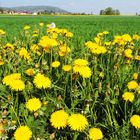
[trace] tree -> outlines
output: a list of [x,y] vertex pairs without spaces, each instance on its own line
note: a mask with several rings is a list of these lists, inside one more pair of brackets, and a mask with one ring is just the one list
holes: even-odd
[[114,9],[111,7],[106,8],[105,10],[101,10],[100,13],[100,15],[120,15],[120,11],[118,9]]
[[104,15],[105,13],[105,11],[104,10],[100,10],[100,15]]
[[0,7],[0,13],[3,13],[3,8]]
[[109,7],[105,9],[105,14],[108,15],[114,15],[114,10],[111,8],[113,7]]
[[115,15],[120,15],[120,12],[117,8],[115,11]]

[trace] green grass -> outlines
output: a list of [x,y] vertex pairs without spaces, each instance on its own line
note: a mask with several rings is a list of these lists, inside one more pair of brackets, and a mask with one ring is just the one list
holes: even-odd
[[0,28],[7,30],[11,35],[14,35],[17,30],[21,30],[25,25],[34,25],[40,23],[38,22],[43,22],[47,24],[53,22],[55,22],[57,26],[61,28],[65,28],[69,29],[76,34],[77,34],[82,37],[82,38],[87,39],[99,32],[106,30],[111,32],[113,35],[116,34],[131,33],[129,34],[140,33],[140,17],[132,16],[0,16]]

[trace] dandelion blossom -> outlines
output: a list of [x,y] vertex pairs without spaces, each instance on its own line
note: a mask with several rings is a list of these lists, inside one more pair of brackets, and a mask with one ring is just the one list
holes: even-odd
[[17,91],[21,91],[25,89],[25,85],[23,81],[21,79],[21,74],[17,73],[12,73],[14,74],[11,74],[7,76],[6,75],[3,79],[3,84],[7,85],[8,86],[13,90]]
[[133,58],[132,51],[131,49],[127,49],[124,51],[124,55],[128,58]]
[[9,49],[14,50],[14,45],[9,43],[7,43],[4,48],[8,49],[9,47]]
[[66,127],[68,118],[68,114],[63,110],[58,110],[60,111],[57,111],[53,113],[52,114],[50,120],[51,124],[53,127],[58,129]]
[[80,71],[79,69],[79,74],[84,78],[90,78],[91,76],[91,69],[87,66],[85,67],[81,67]]
[[44,23],[43,24],[42,22],[38,24],[42,27],[44,26]]
[[30,68],[26,70],[25,73],[29,76],[35,75],[33,74],[35,73],[34,69]]
[[88,65],[88,61],[83,59],[77,59],[74,61],[74,65],[81,66],[87,66]]
[[8,75],[3,78],[3,84],[7,85],[8,87],[12,82],[14,80],[20,80],[21,78],[21,74],[17,73],[13,73],[13,74]]
[[136,89],[138,87],[138,83],[137,82],[133,80],[134,81],[130,81],[127,86],[128,86],[128,89]]
[[86,65],[88,65],[88,61],[83,59],[76,59],[74,62],[73,71],[74,73],[78,73],[84,78],[90,78],[91,74],[91,69]]
[[71,70],[71,66],[69,65],[65,65],[62,67],[63,71],[67,72]]
[[28,126],[19,126],[21,127],[17,128],[14,134],[14,136],[15,140],[30,140],[32,137],[32,132]]
[[59,61],[56,61],[52,62],[51,66],[52,64],[52,67],[56,68],[60,66],[60,62]]
[[13,80],[10,85],[10,88],[13,90],[17,91],[21,91],[25,89],[25,85],[23,81],[21,80]]
[[130,101],[131,103],[134,99],[134,94],[131,92],[125,92],[122,96],[125,101]]
[[35,81],[33,81],[37,88],[41,89],[42,88],[50,88],[51,86],[51,80],[47,77],[46,77],[43,75],[39,73],[35,76],[34,80]]
[[70,116],[68,120],[68,125],[70,126],[72,130],[83,131],[86,127],[87,125],[88,127],[88,122],[85,116],[84,116],[80,114],[74,114]]
[[41,102],[38,98],[31,98],[33,99],[29,99],[26,103],[26,108],[30,110],[32,113],[32,111],[36,111],[41,108],[42,103]]
[[130,120],[131,124],[136,128],[140,128],[140,116],[138,115],[133,115]]
[[91,128],[89,131],[89,136],[91,140],[98,140],[103,138],[103,136],[102,131],[98,128]]
[[133,79],[136,80],[138,79],[138,73],[134,73],[133,75]]
[[24,30],[29,30],[31,27],[27,25],[27,26],[24,27]]

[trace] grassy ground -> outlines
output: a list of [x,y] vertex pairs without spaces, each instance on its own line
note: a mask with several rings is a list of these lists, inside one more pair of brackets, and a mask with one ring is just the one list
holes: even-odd
[[0,28],[6,29],[11,35],[13,34],[18,30],[19,30],[25,26],[25,25],[30,24],[34,25],[39,23],[40,22],[48,23],[53,22],[55,22],[57,26],[63,28],[67,28],[71,30],[71,31],[84,37],[84,38],[88,38],[92,35],[97,34],[95,33],[101,32],[105,30],[109,31],[113,34],[117,34],[122,33],[120,34],[127,33],[133,34],[136,33],[140,33],[140,17],[132,16],[0,16]]

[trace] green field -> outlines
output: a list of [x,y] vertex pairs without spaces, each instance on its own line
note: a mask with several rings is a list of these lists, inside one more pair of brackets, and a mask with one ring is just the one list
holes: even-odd
[[[0,15],[0,139],[19,140],[101,140],[140,140],[140,49],[140,16],[46,16],[12,16]],[[55,22],[57,28],[52,28],[49,24]]]
[[140,17],[138,16],[0,16],[0,28],[4,29],[9,32],[12,36],[17,30],[21,30],[25,25],[35,25],[41,22],[48,24],[52,22],[55,22],[58,28],[66,28],[70,30],[77,35],[78,34],[81,38],[85,39],[85,40],[90,38],[91,36],[95,35],[99,32],[105,31],[106,30],[110,32],[111,32],[112,35],[119,34],[127,33],[131,34],[140,33]]
[[13,36],[18,36],[19,34],[22,30],[24,26],[28,25],[32,25],[32,27],[36,27],[40,22],[47,24],[54,22],[58,28],[65,28],[71,31],[74,35],[73,41],[71,42],[74,47],[75,45],[75,49],[77,48],[79,49],[74,51],[78,51],[84,46],[84,42],[91,40],[97,35],[97,33],[105,31],[109,31],[110,33],[109,39],[110,38],[111,39],[116,35],[121,35],[126,33],[131,35],[136,34],[140,34],[140,17],[138,16],[48,16],[2,16],[1,14],[0,19],[0,29],[4,29],[8,33],[7,40],[13,42]]

